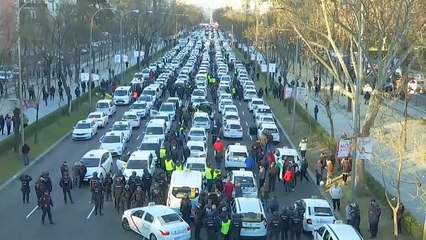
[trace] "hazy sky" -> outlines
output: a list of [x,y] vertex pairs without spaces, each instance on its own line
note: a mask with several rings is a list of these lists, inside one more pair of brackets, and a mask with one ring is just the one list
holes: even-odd
[[209,8],[210,7],[214,9],[223,7],[227,6],[238,7],[242,6],[243,0],[180,0],[183,2],[187,2],[185,3],[190,4],[198,6],[205,8]]

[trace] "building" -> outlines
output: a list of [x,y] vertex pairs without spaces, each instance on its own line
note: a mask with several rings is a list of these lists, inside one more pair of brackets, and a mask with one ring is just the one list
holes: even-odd
[[15,0],[0,0],[0,51],[4,53],[4,51],[9,52],[13,48],[16,37],[16,17]]

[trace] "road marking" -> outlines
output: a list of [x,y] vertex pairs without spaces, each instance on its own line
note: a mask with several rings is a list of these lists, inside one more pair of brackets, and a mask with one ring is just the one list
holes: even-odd
[[93,213],[95,209],[95,206],[93,206],[92,210],[91,210],[86,219],[88,220],[91,216]]
[[38,206],[34,207],[34,208],[26,217],[27,220],[38,208]]
[[252,136],[250,135],[249,134],[250,140],[253,140]]
[[239,103],[240,107],[242,105],[240,101]]
[[246,126],[248,126],[248,124],[249,123],[245,122]]
[[139,134],[136,140],[140,140],[138,139],[142,136],[140,135]]
[[243,116],[245,114],[243,110],[242,113]]

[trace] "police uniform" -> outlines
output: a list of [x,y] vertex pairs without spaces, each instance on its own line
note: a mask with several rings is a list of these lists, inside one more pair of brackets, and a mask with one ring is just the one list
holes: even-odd
[[20,177],[21,184],[21,188],[22,196],[23,203],[29,203],[30,184],[30,183],[32,180],[32,178],[28,175],[25,174]]
[[43,212],[42,215],[42,222],[44,225],[45,221],[45,217],[47,214],[51,225],[55,223],[52,220],[51,207],[53,207],[53,203],[51,198],[47,191],[46,190],[39,200],[39,202]]
[[208,213],[206,218],[205,221],[204,225],[206,229],[207,237],[208,240],[217,240],[217,221],[214,216],[213,213]]
[[290,218],[290,239],[293,240],[301,240],[301,236],[303,225],[303,219],[299,214],[293,213],[291,217]]
[[214,180],[214,175],[213,170],[209,165],[206,169],[205,175],[207,184],[206,188],[208,192],[209,191],[212,185]]
[[144,191],[146,197],[150,198],[150,192],[152,181],[152,177],[148,170],[146,169],[144,169],[144,173],[142,179],[142,191]]
[[143,191],[142,192],[142,187],[138,186],[140,187],[137,187],[137,190],[133,193],[132,198],[135,203],[136,203],[136,207],[143,207],[143,205],[145,201],[145,195]]
[[194,236],[196,240],[200,240],[201,239],[200,234],[203,223],[203,213],[202,204],[198,203],[195,208],[194,211],[194,232],[195,236]]
[[120,205],[121,207],[122,195],[124,189],[124,185],[121,179],[120,178],[116,178],[113,187],[113,192],[115,203],[115,207],[119,213]]
[[126,210],[131,208],[131,202],[132,192],[129,186],[130,185],[125,185],[125,187],[123,191],[121,196],[122,200],[122,205],[123,211],[125,210],[124,206],[126,206]]
[[102,211],[103,205],[103,189],[104,191],[102,184],[99,182],[97,182],[93,190],[93,193],[95,205],[95,215],[98,215],[98,210],[100,215],[103,215]]
[[270,226],[270,233],[271,239],[275,240],[279,240],[280,235],[282,227],[282,222],[279,214],[277,213],[279,212],[274,212],[271,219],[269,226]]
[[242,221],[241,216],[238,214],[234,214],[231,219],[231,227],[229,239],[232,240],[240,240],[241,238],[240,234],[241,236]]
[[169,159],[166,159],[165,163],[165,167],[167,178],[170,179],[172,173],[174,168],[174,164],[172,159],[171,158],[167,158]]
[[64,174],[59,183],[59,186],[62,188],[64,200],[65,204],[67,204],[67,194],[70,201],[72,204],[74,203],[72,199],[71,191],[72,187],[72,178],[67,175],[69,174],[65,173]]
[[112,190],[113,180],[110,173],[107,173],[107,174],[105,178],[105,187],[106,197],[106,201],[112,201]]
[[288,234],[290,226],[290,215],[287,209],[284,209],[280,215],[281,221],[281,240],[288,240]]

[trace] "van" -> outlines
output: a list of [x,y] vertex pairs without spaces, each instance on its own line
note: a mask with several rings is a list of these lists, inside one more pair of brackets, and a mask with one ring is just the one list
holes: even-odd
[[[318,229],[314,231],[313,230],[313,234],[314,240],[361,240],[365,239],[350,225],[341,223],[336,223],[332,224],[327,224],[322,226]],[[338,222],[340,221],[335,221]]]
[[177,212],[180,213],[180,206],[182,198],[188,195],[191,201],[191,205],[195,207],[198,202],[200,192],[203,191],[203,186],[202,173],[198,171],[192,171],[187,169],[183,171],[174,171],[172,174],[168,194],[166,206],[170,207]]
[[158,138],[159,139],[162,141],[164,141],[166,132],[167,132],[167,124],[165,120],[163,119],[151,119],[146,125],[144,136],[144,139]]
[[118,159],[116,161],[117,169],[122,172],[124,177],[128,180],[129,178],[132,174],[132,172],[136,172],[136,176],[142,177],[144,173],[144,169],[147,169],[150,174],[153,175],[155,171],[155,162],[154,155],[149,151],[145,151],[137,150],[130,154],[129,158],[125,161]]
[[113,100],[116,105],[128,105],[130,102],[132,98],[132,91],[130,86],[118,86],[114,92]]
[[99,100],[96,104],[96,111],[98,112],[102,112],[106,114],[110,117],[114,114],[116,113],[116,105],[115,105],[113,100],[109,100],[103,99],[105,100]]
[[242,219],[242,226],[240,234],[241,237],[246,238],[266,239],[267,235],[267,221],[265,212],[262,205],[261,200],[257,198],[241,197],[236,197],[232,203],[232,214],[239,214]]

